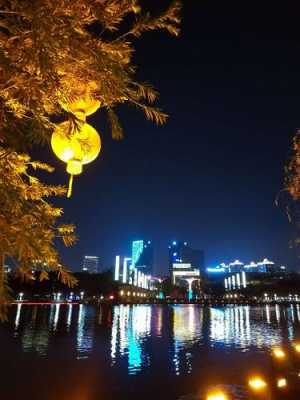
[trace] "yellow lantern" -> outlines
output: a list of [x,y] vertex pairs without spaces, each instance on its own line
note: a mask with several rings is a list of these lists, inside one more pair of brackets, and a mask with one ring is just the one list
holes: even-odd
[[63,100],[59,101],[60,104],[63,109],[68,112],[78,116],[81,119],[85,119],[85,116],[89,116],[98,110],[101,104],[99,100],[95,99],[93,95],[97,88],[97,84],[92,81],[87,84],[80,83],[76,82],[68,82],[68,84],[74,87],[74,91],[71,92],[72,101],[67,102]]
[[91,162],[96,159],[101,149],[101,140],[99,135],[95,129],[91,125],[84,123],[78,127],[72,128],[71,122],[67,121],[58,125],[54,131],[51,138],[51,144],[53,151],[58,158],[67,164],[66,170],[71,176],[69,182],[69,188],[67,197],[71,197],[73,178],[74,175],[78,175],[82,173],[82,166]]

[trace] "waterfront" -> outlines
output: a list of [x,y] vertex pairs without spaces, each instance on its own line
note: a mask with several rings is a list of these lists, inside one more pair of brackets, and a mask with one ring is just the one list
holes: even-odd
[[2,371],[2,397],[12,399],[60,399],[88,400],[117,398],[122,399],[155,398],[176,399],[182,395],[199,392],[210,384],[225,383],[243,384],[250,372],[265,372],[271,369],[270,350],[277,345],[288,345],[300,337],[300,305],[282,306],[264,306],[256,307],[246,306],[204,307],[197,305],[118,305],[114,306],[64,305],[57,304],[40,306],[20,304],[11,309],[9,324],[0,327]]

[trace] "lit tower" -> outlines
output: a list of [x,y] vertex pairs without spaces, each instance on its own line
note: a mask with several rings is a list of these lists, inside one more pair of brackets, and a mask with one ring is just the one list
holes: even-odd
[[84,256],[83,263],[82,271],[84,272],[91,273],[98,273],[99,259],[99,257],[97,256]]
[[153,250],[152,246],[151,241],[137,240],[132,242],[132,246],[131,279],[133,279],[133,284],[142,287],[146,286],[146,276],[153,274]]

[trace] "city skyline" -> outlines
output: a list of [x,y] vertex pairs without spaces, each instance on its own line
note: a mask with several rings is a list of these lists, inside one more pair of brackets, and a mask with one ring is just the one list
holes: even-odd
[[[148,270],[149,274],[165,276],[170,273],[170,262],[189,262],[196,257],[200,257],[198,262],[190,262],[200,269],[202,275],[208,271],[213,272],[217,269],[222,269],[231,265],[242,265],[248,267],[253,267],[268,263],[275,265],[283,269],[287,268],[293,270],[290,265],[285,265],[279,260],[275,260],[270,256],[266,256],[256,259],[253,257],[248,258],[246,262],[242,261],[239,257],[224,260],[222,256],[218,256],[219,262],[211,263],[206,263],[206,253],[204,249],[195,249],[195,245],[183,240],[173,240],[165,243],[164,262],[155,260],[153,254],[157,253],[156,243],[151,240],[146,240],[139,238],[126,244],[127,251],[116,251],[106,263],[99,253],[91,255],[84,255],[83,258],[90,257],[97,258],[98,268],[100,267],[102,271],[109,269],[115,270],[115,259],[116,255],[121,256],[120,265],[120,272],[122,268],[122,257],[131,262],[136,258],[134,262],[136,264],[139,259],[145,259],[142,257],[142,252],[139,248],[141,245],[144,249],[151,246],[151,261],[149,261],[152,267],[151,271]],[[183,258],[187,257],[187,259],[178,259],[173,257],[172,247],[181,245],[190,249],[191,249],[194,254],[187,254],[187,256],[183,256]],[[160,268],[156,268],[159,264]],[[136,257],[134,254],[135,251]]]

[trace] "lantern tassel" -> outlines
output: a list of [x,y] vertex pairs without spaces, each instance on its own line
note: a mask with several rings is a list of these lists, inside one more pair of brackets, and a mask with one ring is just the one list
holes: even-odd
[[72,194],[73,180],[73,175],[70,175],[69,184],[68,189],[67,198],[70,198]]

